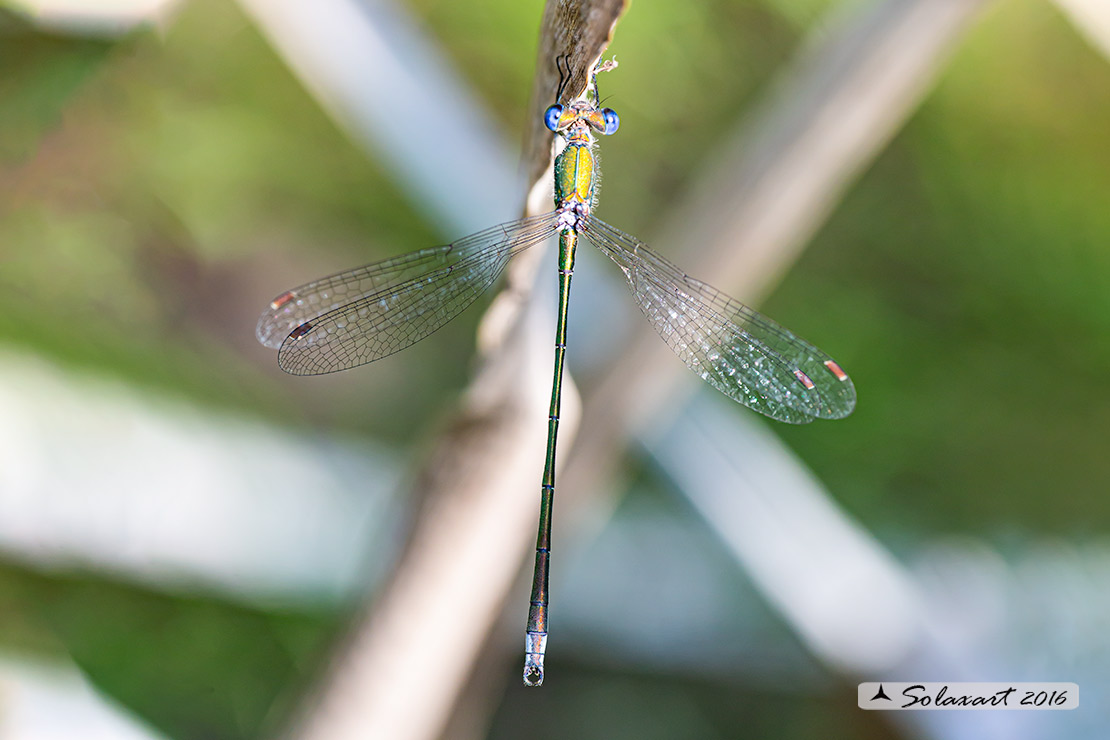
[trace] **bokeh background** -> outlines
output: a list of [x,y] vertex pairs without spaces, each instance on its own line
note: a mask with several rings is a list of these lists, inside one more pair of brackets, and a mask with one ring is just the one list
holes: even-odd
[[[411,350],[361,370],[312,380],[286,377],[252,335],[259,311],[274,294],[315,276],[460,237],[457,221],[413,186],[390,158],[342,125],[294,71],[296,64],[260,27],[258,4],[191,0],[174,3],[0,3],[0,671],[0,728],[15,737],[115,737],[252,738],[277,734],[319,675],[356,607],[387,580],[414,508],[404,484],[470,377],[478,308]],[[537,694],[516,686],[519,654],[508,655],[484,704],[458,707],[444,737],[791,738],[1100,737],[1109,715],[1110,454],[1110,65],[1096,19],[1044,0],[999,0],[985,6],[959,37],[922,102],[845,195],[759,308],[836,356],[856,382],[860,405],[848,420],[796,428],[764,421],[705,390],[693,403],[782,443],[773,450],[811,471],[817,487],[914,589],[939,638],[895,664],[918,675],[854,672],[819,651],[684,494],[676,441],[633,442],[623,460],[619,504],[575,542],[555,580],[562,635],[552,638],[548,684]],[[829,22],[870,4],[806,0],[721,0],[679,4],[638,1],[619,23],[611,48],[622,65],[603,80],[603,93],[622,118],[620,134],[604,143],[601,217],[648,242],[736,126],[768,95],[800,48],[820,41]],[[398,0],[394,12],[453,70],[460,94],[487,116],[492,139],[514,162],[527,121],[542,2]],[[1078,681],[1082,708],[1010,724],[959,715],[901,721],[855,709],[855,681],[880,679]],[[629,309],[618,282],[577,282],[571,368],[587,386],[599,351],[625,324],[601,322],[606,291]],[[482,184],[446,167],[441,176],[463,205]],[[630,639],[620,615],[633,607],[646,625]],[[523,190],[498,218],[518,214]],[[405,117],[404,90],[391,103]]]

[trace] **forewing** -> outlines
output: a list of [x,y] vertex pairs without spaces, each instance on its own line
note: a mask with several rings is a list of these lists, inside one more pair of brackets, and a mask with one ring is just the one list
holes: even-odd
[[[554,232],[555,214],[545,214],[492,227],[448,245],[415,253],[410,259],[397,258],[332,276],[295,290],[286,304],[301,302],[302,306],[292,310],[281,319],[290,328],[280,345],[278,360],[280,368],[294,375],[314,375],[339,371],[377,360],[401,350],[436,331],[468,307],[495,282],[511,256],[544,240]],[[271,306],[260,322],[259,337],[269,314],[281,311]]]
[[529,229],[540,226],[549,214],[492,227],[450,244],[428,248],[334,274],[294,288],[275,297],[261,315],[256,328],[256,336],[263,345],[277,349],[291,332],[308,320],[393,286],[401,285],[419,276],[447,268],[471,257],[503,239],[506,229]]
[[667,344],[691,370],[731,398],[767,416],[790,423],[807,423],[815,418],[836,419],[850,414],[857,398],[851,380],[828,355],[771,320],[703,282],[690,277],[635,238],[591,216],[585,221],[583,234],[620,267],[641,310]]

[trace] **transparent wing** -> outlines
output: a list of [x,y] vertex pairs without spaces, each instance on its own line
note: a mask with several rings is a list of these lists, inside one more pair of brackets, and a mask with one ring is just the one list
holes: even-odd
[[277,349],[292,331],[310,319],[392,286],[401,284],[421,275],[451,266],[471,257],[504,236],[505,229],[539,227],[549,213],[512,223],[495,226],[448,245],[432,247],[324,277],[285,292],[275,298],[261,315],[256,328],[256,335],[259,341],[266,346]]
[[308,284],[279,295],[261,316],[256,334],[266,346],[279,346],[279,367],[294,375],[313,375],[339,371],[377,360],[401,350],[429,335],[458,315],[495,282],[511,256],[544,240],[553,233],[557,215],[550,213],[498,225],[448,244],[347,271]]
[[689,276],[635,238],[594,217],[587,217],[582,233],[622,269],[638,305],[658,333],[688,367],[727,396],[767,416],[790,423],[806,423],[816,418],[835,419],[850,414],[857,399],[852,381],[832,358],[771,320],[708,285]]

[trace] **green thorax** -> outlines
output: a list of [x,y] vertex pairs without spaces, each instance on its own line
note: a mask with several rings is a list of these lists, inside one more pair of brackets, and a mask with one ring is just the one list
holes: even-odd
[[560,207],[572,200],[592,206],[594,201],[596,181],[592,142],[588,136],[574,136],[569,139],[566,147],[556,158],[554,166],[555,207]]

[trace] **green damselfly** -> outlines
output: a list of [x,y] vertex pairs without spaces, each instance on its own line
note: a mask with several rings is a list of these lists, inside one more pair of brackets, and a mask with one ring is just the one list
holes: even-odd
[[526,630],[525,685],[542,684],[548,617],[548,582],[555,459],[570,286],[579,236],[583,237],[619,266],[639,307],[662,338],[691,370],[729,397],[771,418],[794,424],[846,417],[856,404],[853,382],[832,358],[764,316],[686,274],[638,240],[600,220],[592,213],[597,201],[596,135],[612,135],[620,123],[613,110],[599,107],[596,72],[616,65],[609,63],[594,70],[585,93],[565,105],[557,102],[544,111],[544,124],[555,134],[557,151],[554,167],[555,211],[494,226],[444,246],[430,248],[326,277],[285,292],[273,300],[258,322],[257,335],[262,344],[279,349],[278,366],[294,375],[327,374],[375,361],[406,348],[444,326],[493,285],[512,256],[559,234],[559,295],[555,343],[555,358],[532,592]]

